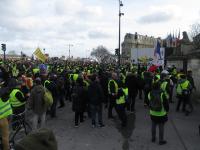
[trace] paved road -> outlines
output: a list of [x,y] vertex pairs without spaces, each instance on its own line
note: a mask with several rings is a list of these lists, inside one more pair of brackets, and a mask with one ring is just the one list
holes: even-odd
[[165,137],[168,143],[165,145],[161,146],[156,143],[151,143],[151,135],[150,131],[151,127],[151,121],[149,117],[148,110],[144,108],[141,100],[137,100],[136,109],[136,114],[128,114],[128,126],[125,130],[120,128],[120,123],[117,117],[112,120],[108,120],[105,112],[104,115],[104,122],[106,126],[103,128],[92,128],[90,120],[88,119],[77,128],[74,128],[74,114],[71,110],[71,104],[67,102],[67,107],[58,110],[58,117],[55,119],[47,119],[47,126],[54,131],[55,134],[58,141],[58,146],[59,150],[157,150],[200,150],[200,137],[198,134],[198,124],[200,124],[200,106],[195,104],[195,111],[191,115],[187,117],[180,113],[175,113],[174,108],[175,104],[171,104],[170,109],[169,121],[167,123],[165,127]]

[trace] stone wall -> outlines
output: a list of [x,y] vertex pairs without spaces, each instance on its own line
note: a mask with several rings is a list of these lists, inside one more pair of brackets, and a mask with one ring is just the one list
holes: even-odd
[[193,59],[189,59],[188,62],[188,69],[192,70],[193,74],[193,76],[195,84],[197,90],[195,91],[194,92],[194,97],[198,99],[199,102],[200,100],[200,59],[194,58]]
[[177,69],[178,70],[183,69],[183,61],[181,60],[169,60],[171,61],[167,61],[167,66],[170,66],[175,65]]
[[181,44],[181,53],[182,55],[186,55],[190,53],[194,48],[195,47],[191,44]]

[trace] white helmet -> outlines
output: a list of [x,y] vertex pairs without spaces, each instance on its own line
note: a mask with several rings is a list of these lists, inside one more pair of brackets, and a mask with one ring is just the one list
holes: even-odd
[[166,70],[164,70],[160,73],[163,74],[169,75],[168,74],[170,73]]

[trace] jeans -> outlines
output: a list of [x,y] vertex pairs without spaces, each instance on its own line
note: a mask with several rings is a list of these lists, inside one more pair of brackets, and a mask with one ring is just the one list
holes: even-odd
[[101,104],[99,105],[90,105],[91,110],[92,124],[95,125],[96,125],[96,113],[98,116],[98,122],[99,124],[103,124],[102,117],[102,105]]
[[159,141],[163,141],[164,139],[164,123],[157,123],[153,121],[152,122],[152,139],[155,139],[156,137],[156,130],[157,124],[159,127]]
[[0,119],[0,126],[1,134],[2,138],[3,150],[10,150],[9,145],[9,126],[7,118],[2,118],[4,119]]
[[[33,119],[33,130],[36,130],[40,128],[44,128],[45,124],[46,116],[46,112],[41,115],[34,114]],[[38,126],[38,123],[40,119],[40,126]]]

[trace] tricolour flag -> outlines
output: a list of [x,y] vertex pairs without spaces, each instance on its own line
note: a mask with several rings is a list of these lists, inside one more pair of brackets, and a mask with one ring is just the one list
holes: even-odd
[[159,55],[159,59],[163,59],[161,57],[161,52],[160,48],[161,50],[161,45],[159,41],[157,40],[156,46],[155,47],[154,56],[157,56],[157,53]]
[[40,49],[41,48],[37,48],[34,53],[34,54],[37,58],[43,62],[44,62],[48,59],[47,58],[42,52]]

